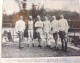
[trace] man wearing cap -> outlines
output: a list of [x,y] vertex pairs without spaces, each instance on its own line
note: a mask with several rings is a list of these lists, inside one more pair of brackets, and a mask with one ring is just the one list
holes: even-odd
[[23,21],[23,17],[21,15],[20,18],[16,23],[15,25],[16,33],[18,34],[19,38],[19,49],[20,49],[24,48],[23,44],[23,40],[25,27],[25,22]]
[[29,45],[29,40],[32,39],[32,43],[33,41],[32,46],[34,46],[33,35],[33,25],[32,16],[29,16],[28,27],[28,47]]
[[59,33],[61,40],[62,45],[62,49],[63,51],[67,51],[67,38],[68,30],[69,28],[68,23],[66,19],[65,20],[63,15],[60,15],[61,20],[60,18],[59,23]]
[[58,21],[57,21],[55,16],[52,16],[53,19],[52,24],[52,29],[53,37],[55,41],[55,44],[54,49],[57,50],[58,48],[57,42],[58,38],[58,30],[59,32],[58,27]]
[[43,24],[43,28],[46,38],[46,42],[48,47],[50,48],[50,44],[49,39],[50,34],[49,34],[51,30],[51,26],[50,22],[46,16],[45,19],[45,20]]
[[35,24],[37,35],[38,40],[39,44],[38,47],[41,47],[41,43],[43,32],[42,33],[43,25],[43,21],[42,23],[41,19],[39,15],[37,16],[38,20]]

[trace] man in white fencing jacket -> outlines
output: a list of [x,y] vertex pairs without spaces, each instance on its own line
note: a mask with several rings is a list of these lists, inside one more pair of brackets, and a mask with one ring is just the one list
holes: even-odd
[[28,46],[29,44],[29,40],[32,39],[32,43],[33,41],[32,46],[34,46],[33,35],[33,25],[32,16],[29,16],[28,27]]
[[45,20],[43,24],[43,30],[45,34],[46,42],[48,47],[50,48],[50,44],[49,39],[50,34],[49,34],[51,30],[51,24],[47,17],[45,17]]
[[68,30],[69,28],[68,23],[66,19],[65,20],[63,15],[61,15],[60,18],[61,18],[58,23],[59,25],[59,33],[61,40],[62,45],[62,49],[63,51],[67,51],[67,38]]
[[19,49],[20,49],[24,48],[23,44],[23,40],[25,27],[25,22],[23,21],[23,17],[21,15],[20,18],[16,23],[15,25],[16,33],[18,34],[19,38]]
[[57,41],[58,39],[58,31],[59,33],[58,25],[58,21],[57,21],[55,16],[52,16],[53,19],[52,24],[52,29],[53,37],[55,41],[55,44],[54,49],[58,49]]
[[42,34],[43,36],[42,28],[43,30],[43,21],[42,23],[41,19],[39,15],[37,16],[38,20],[35,24],[36,32],[37,32],[37,36],[39,44],[38,47],[41,47],[41,42],[43,38]]

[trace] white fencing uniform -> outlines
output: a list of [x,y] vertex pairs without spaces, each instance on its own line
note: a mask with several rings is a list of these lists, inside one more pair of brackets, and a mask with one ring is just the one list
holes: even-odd
[[33,38],[33,21],[28,21],[28,36],[29,38]]
[[19,42],[19,48],[24,47],[23,44],[23,40],[25,27],[25,22],[22,20],[18,20],[16,23],[15,27],[17,34],[18,32]]
[[59,23],[59,31],[69,32],[68,31],[69,28],[68,23],[66,19],[60,19],[58,23]]
[[52,21],[52,29],[53,37],[55,41],[55,46],[53,47],[57,47],[58,35],[59,30],[58,27],[58,21],[56,19]]
[[52,29],[52,33],[59,32],[58,23],[58,21],[57,20],[53,20],[51,25]]
[[51,26],[50,21],[46,20],[48,21],[44,21],[43,26],[44,24],[44,32],[45,32],[49,33],[51,29]]
[[15,25],[16,32],[20,31],[24,32],[25,28],[25,22],[22,20],[18,20]]
[[48,41],[50,37],[50,34],[49,34],[51,30],[51,25],[50,21],[46,20],[48,21],[44,21],[43,25],[44,27],[43,28],[46,40],[48,45],[50,45],[49,41]]
[[[33,39],[33,21],[28,21],[28,38],[31,39],[29,38]],[[29,42],[29,41],[28,40],[28,42]]]
[[67,49],[67,36],[68,30],[69,28],[68,23],[66,19],[63,18],[59,20],[59,35],[61,39],[62,46],[62,50],[66,51]]
[[36,33],[37,31],[40,35],[41,40],[43,37],[43,30],[42,32],[43,26],[43,22],[42,21],[38,21],[35,23],[35,27],[37,27]]

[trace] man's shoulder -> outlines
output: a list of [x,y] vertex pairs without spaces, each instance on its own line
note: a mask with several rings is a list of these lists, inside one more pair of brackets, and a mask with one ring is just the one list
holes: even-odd
[[60,19],[60,21],[67,21],[67,19]]
[[37,23],[39,21],[34,22]]
[[29,23],[33,23],[33,21],[28,21]]
[[48,22],[49,23],[50,23],[49,19]]
[[46,21],[42,22],[45,23],[46,23]]
[[16,21],[16,23],[20,22],[18,21],[20,20]]
[[30,21],[27,22],[30,23]]
[[43,23],[41,20],[40,23]]
[[57,21],[62,21],[62,19],[60,19]]
[[67,21],[67,19],[63,19],[66,21]]
[[53,20],[52,23],[57,22]]
[[25,23],[25,21],[21,20],[21,22]]
[[58,22],[58,23],[62,23],[63,20],[61,18]]
[[37,24],[39,22],[37,21],[34,23]]

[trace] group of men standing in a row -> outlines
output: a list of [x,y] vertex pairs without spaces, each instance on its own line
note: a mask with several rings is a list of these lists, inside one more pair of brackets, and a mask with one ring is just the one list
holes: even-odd
[[[33,42],[32,46],[34,46],[34,39],[33,34],[35,37],[34,32],[34,30],[36,33],[36,35],[38,39],[39,44],[38,47],[42,47],[41,44],[42,39],[45,38],[46,40],[47,45],[50,49],[51,48],[50,45],[49,38],[50,40],[50,34],[53,35],[54,41],[55,39],[55,44],[54,48],[57,49],[58,49],[57,41],[58,43],[57,39],[58,41],[58,35],[59,35],[61,39],[62,49],[63,51],[67,51],[67,36],[68,30],[69,28],[68,23],[66,19],[65,20],[63,15],[60,15],[60,18],[62,18],[58,21],[55,16],[52,16],[53,20],[51,23],[45,15],[45,21],[43,21],[45,22],[41,21],[41,19],[39,15],[37,16],[38,20],[38,21],[35,22],[35,24],[34,23],[32,19],[32,16],[29,16],[28,25],[28,47],[29,45],[30,40],[29,42],[29,40],[32,39],[32,44]],[[26,27],[25,26],[25,21],[24,23],[22,15],[18,21],[17,21],[15,26],[17,33],[19,37],[19,48],[22,49],[23,47],[21,45],[23,41],[24,33],[24,31]],[[35,25],[35,29],[36,29],[35,31],[34,29],[34,24]]]

